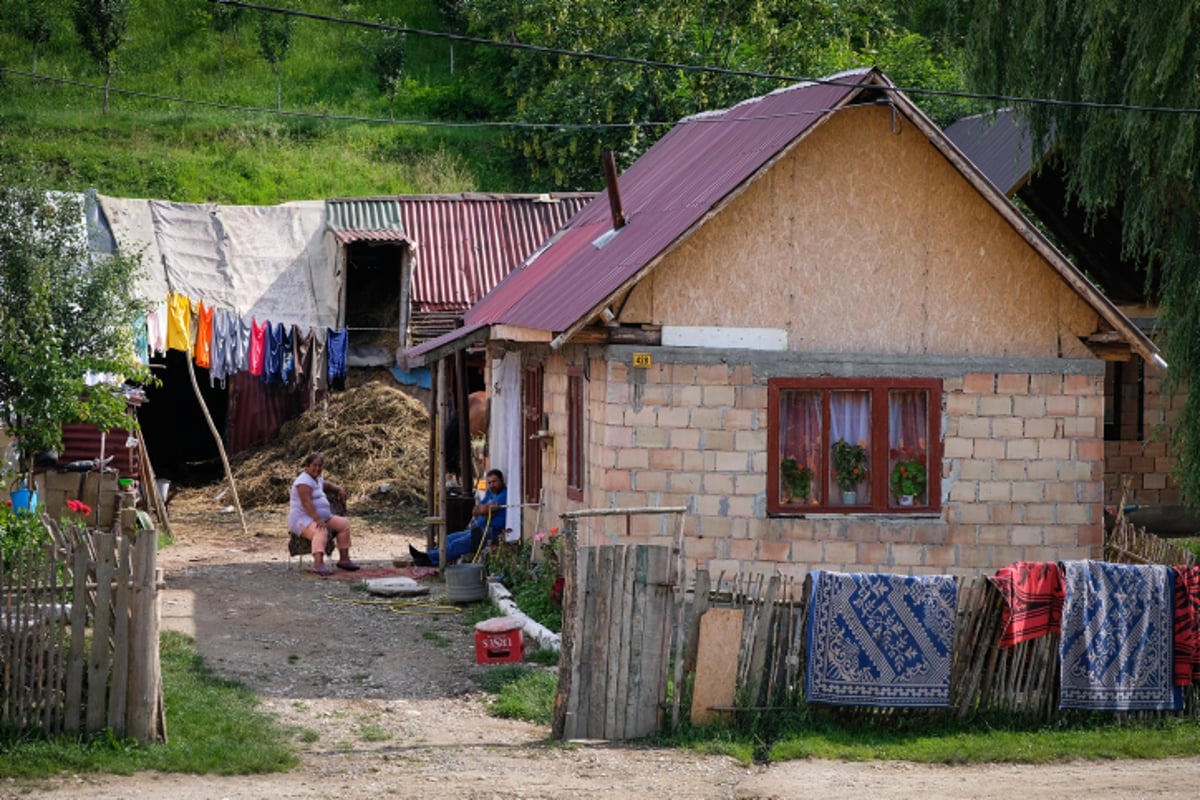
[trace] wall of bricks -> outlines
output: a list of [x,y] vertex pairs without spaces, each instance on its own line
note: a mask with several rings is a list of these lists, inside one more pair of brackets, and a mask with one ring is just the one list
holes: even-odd
[[1114,421],[1120,439],[1105,441],[1104,499],[1106,504],[1115,505],[1121,502],[1126,479],[1129,483],[1124,502],[1142,505],[1172,505],[1180,503],[1180,494],[1173,476],[1175,459],[1168,454],[1169,433],[1177,423],[1185,397],[1182,393],[1168,394],[1163,392],[1163,372],[1152,364],[1145,364],[1142,391],[1142,414],[1139,426],[1137,394],[1139,390],[1136,365],[1131,363],[1122,371],[1124,380],[1111,391],[1121,391],[1120,418]]
[[[672,363],[660,361],[640,370],[619,361],[591,360],[586,388],[587,476],[584,503],[567,502],[564,493],[566,442],[565,405],[556,401],[571,354],[546,359],[546,406],[557,441],[547,459],[547,518],[557,522],[560,511],[582,507],[687,506],[685,556],[690,567],[703,562],[713,573],[780,572],[800,577],[816,565],[845,571],[985,574],[1016,560],[1099,558],[1102,544],[1103,375],[972,372],[943,379],[942,511],[927,516],[827,515],[767,517],[766,508],[768,371],[751,364]],[[669,515],[631,518],[613,517],[581,523],[581,543],[630,540],[672,543],[675,522]]]

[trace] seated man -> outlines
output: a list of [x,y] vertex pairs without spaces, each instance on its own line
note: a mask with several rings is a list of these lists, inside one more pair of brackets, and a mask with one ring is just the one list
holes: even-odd
[[[473,518],[470,529],[448,535],[446,546],[446,563],[452,562],[466,555],[474,555],[485,536],[489,545],[500,541],[506,527],[506,506],[507,494],[502,471],[493,468],[486,475],[487,490],[483,498],[472,508]],[[415,566],[440,566],[440,553],[436,548],[424,553],[410,546],[410,551]]]

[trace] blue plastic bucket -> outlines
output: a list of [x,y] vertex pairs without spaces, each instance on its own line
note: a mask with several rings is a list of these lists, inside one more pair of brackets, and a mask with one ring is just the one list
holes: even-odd
[[24,488],[11,491],[11,500],[14,510],[20,512],[24,511],[27,512],[36,509],[38,501],[38,493]]

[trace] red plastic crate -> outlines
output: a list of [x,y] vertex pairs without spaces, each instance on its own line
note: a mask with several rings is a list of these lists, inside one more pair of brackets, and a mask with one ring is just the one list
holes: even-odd
[[507,618],[493,618],[476,624],[475,641],[476,659],[478,664],[505,663],[520,662],[523,658],[523,637],[519,623]]

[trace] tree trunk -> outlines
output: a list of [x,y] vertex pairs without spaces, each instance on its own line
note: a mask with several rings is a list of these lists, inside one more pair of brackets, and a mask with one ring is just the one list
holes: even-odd
[[110,88],[111,84],[112,72],[110,68],[106,73],[102,111],[105,116],[108,112]]
[[273,68],[276,86],[276,110],[281,112],[281,89],[280,70],[277,64]]

